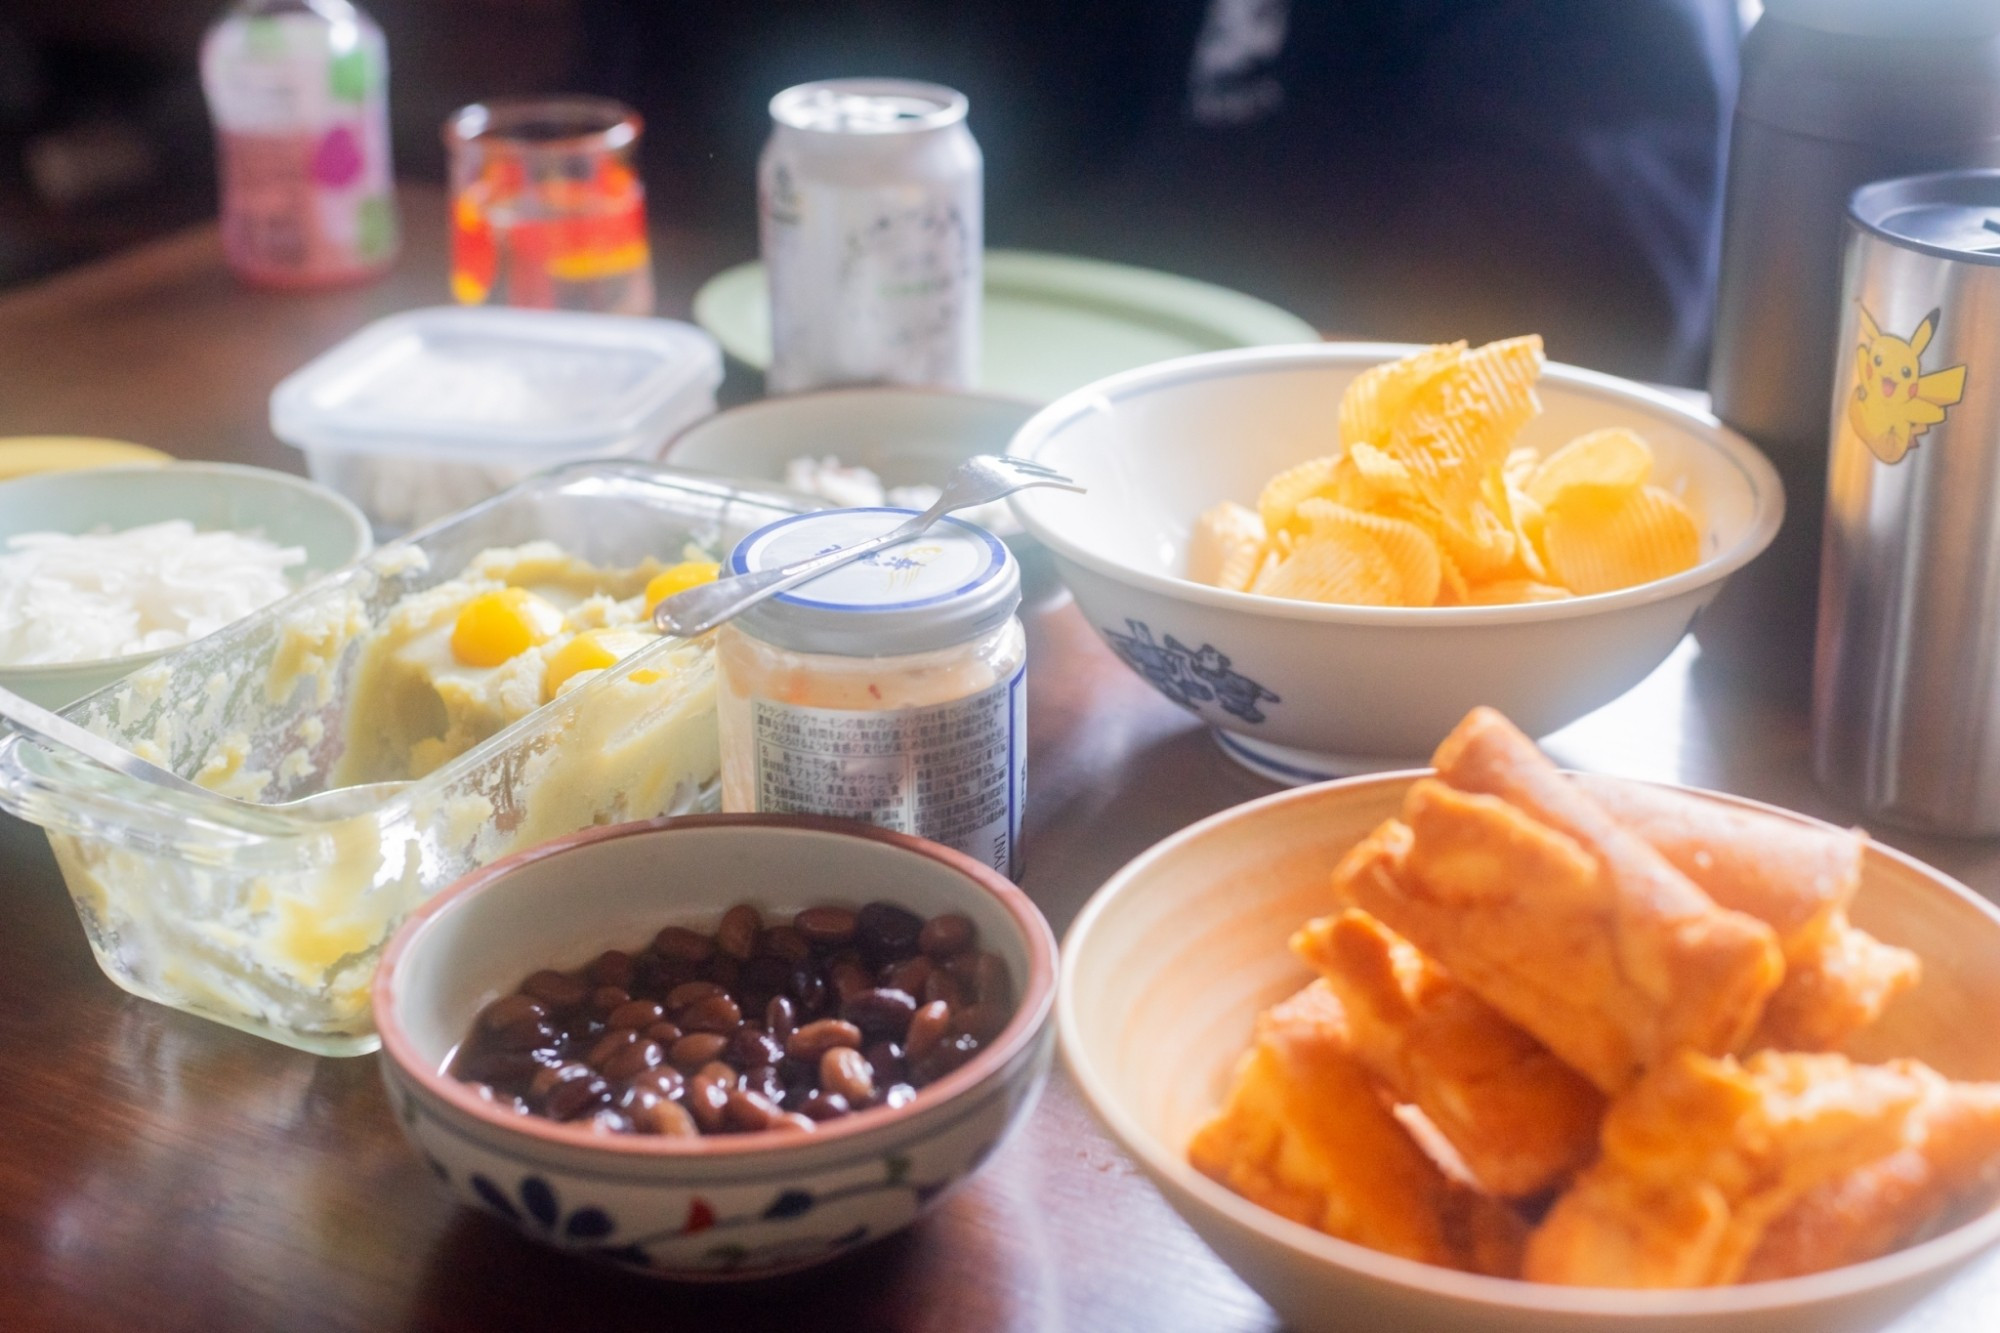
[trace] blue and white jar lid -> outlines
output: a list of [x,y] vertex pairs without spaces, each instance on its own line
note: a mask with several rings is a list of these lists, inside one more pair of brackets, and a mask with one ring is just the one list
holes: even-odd
[[[747,610],[736,624],[758,639],[792,651],[859,657],[896,656],[938,650],[966,642],[999,627],[1013,616],[1021,600],[1019,566],[1007,547],[980,526],[948,516],[925,533],[830,572]],[[744,537],[730,557],[731,572],[742,574],[780,566],[879,535],[917,514],[916,510],[883,507],[817,511],[779,520]]]

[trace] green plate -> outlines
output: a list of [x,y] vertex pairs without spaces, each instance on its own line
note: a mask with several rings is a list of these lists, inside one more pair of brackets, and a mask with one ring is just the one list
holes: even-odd
[[[1116,372],[1187,354],[1240,347],[1320,341],[1314,328],[1293,314],[1256,298],[1212,284],[1147,269],[1035,252],[996,250],[985,253],[982,361],[978,389],[1042,403]],[[762,264],[748,263],[725,270],[708,281],[694,299],[694,317],[734,358],[762,370],[770,361],[768,289]]]

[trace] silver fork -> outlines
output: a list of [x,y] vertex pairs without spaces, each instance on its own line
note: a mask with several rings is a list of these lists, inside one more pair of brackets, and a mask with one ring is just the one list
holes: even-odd
[[1029,459],[978,454],[961,464],[947,482],[938,500],[921,514],[876,537],[783,566],[719,580],[666,598],[653,611],[654,622],[662,632],[690,638],[716,627],[763,600],[872,553],[918,536],[951,511],[988,503],[1029,487],[1050,486],[1081,493],[1085,489],[1047,466]]

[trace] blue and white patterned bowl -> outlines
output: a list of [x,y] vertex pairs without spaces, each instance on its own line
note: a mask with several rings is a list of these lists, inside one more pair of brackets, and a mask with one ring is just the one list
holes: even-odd
[[1040,488],[1011,501],[1025,528],[1053,553],[1059,574],[1107,645],[1163,695],[1209,722],[1226,754],[1275,781],[1300,783],[1374,769],[1420,766],[1436,742],[1475,704],[1495,705],[1532,735],[1544,735],[1623,694],[1661,664],[1726,578],[1768,546],[1782,519],[1783,493],[1775,470],[1754,446],[1693,405],[1651,387],[1569,366],[1549,364],[1537,388],[1544,410],[1518,441],[1546,452],[1587,431],[1622,424],[1643,434],[1656,456],[1655,480],[1689,498],[1706,523],[1700,563],[1669,578],[1602,594],[1534,604],[1435,608],[1363,607],[1296,601],[1210,587],[1181,578],[1189,533],[1199,513],[1227,498],[1251,504],[1272,474],[1316,456],[1338,452],[1335,413],[1345,388],[1364,368],[1417,350],[1405,345],[1360,343],[1245,349],[1178,358],[1102,380],[1052,403],[1022,426],[1009,451],[1052,465],[1086,485],[1085,496]]
[[[500,1215],[528,1235],[559,1248],[675,1279],[746,1279],[805,1268],[902,1228],[981,1163],[1031,1108],[1046,1078],[1053,1041],[1054,939],[1036,908],[1008,881],[963,855],[922,840],[866,826],[789,816],[718,815],[668,819],[588,830],[495,863],[438,894],[403,926],[385,953],[373,995],[390,1098],[407,1136],[430,1168],[466,1203]],[[819,903],[858,904],[879,897],[927,916],[952,910],[973,918],[984,946],[1007,962],[1021,996],[1013,1021],[982,1053],[899,1109],[870,1109],[828,1124],[815,1134],[774,1133],[677,1140],[634,1135],[604,1137],[498,1109],[441,1071],[480,1009],[540,967],[579,967],[607,948],[632,948],[669,923],[709,928],[737,901],[782,915]]]

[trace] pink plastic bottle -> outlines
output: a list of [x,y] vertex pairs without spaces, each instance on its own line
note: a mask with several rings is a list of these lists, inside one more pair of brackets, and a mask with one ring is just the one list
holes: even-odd
[[240,277],[254,284],[292,288],[336,285],[373,278],[390,268],[398,251],[398,225],[392,185],[387,108],[387,51],[380,28],[348,0],[240,0],[207,32],[202,51],[202,81],[217,135],[223,243],[227,260]]

